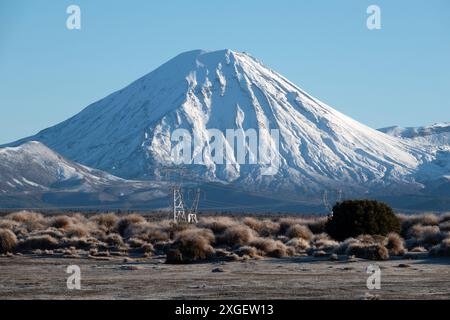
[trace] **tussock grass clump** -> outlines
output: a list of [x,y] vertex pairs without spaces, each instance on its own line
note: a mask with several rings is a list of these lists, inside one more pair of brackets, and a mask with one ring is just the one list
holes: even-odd
[[68,226],[65,231],[66,236],[71,237],[76,237],[80,238],[83,237],[87,237],[90,233],[89,227],[87,225],[83,224],[72,224]]
[[310,229],[313,234],[325,233],[326,231],[326,226],[328,219],[327,217],[318,217],[320,218],[310,219],[306,224],[306,226]]
[[136,238],[131,238],[127,240],[127,244],[128,244],[130,248],[136,248],[141,246],[146,243],[146,242],[140,239]]
[[146,233],[144,239],[152,243],[156,242],[160,242],[169,241],[170,239],[169,234],[168,234],[163,230],[156,228],[149,228]]
[[430,251],[430,255],[432,256],[443,257],[450,257],[450,238],[447,238],[443,240],[442,241],[439,245],[434,246]]
[[49,226],[54,228],[61,229],[66,229],[72,224],[72,220],[67,216],[61,215],[55,217],[50,220]]
[[417,238],[421,238],[440,233],[440,230],[438,226],[428,226],[420,224],[415,224],[409,231],[409,236],[412,237]]
[[13,220],[7,219],[2,219],[4,220],[0,220],[0,228],[3,229],[7,229],[13,231],[20,227],[21,225],[22,224],[18,222]]
[[385,241],[385,246],[388,250],[390,255],[393,256],[400,256],[404,255],[406,251],[404,245],[404,240],[396,233],[389,233],[386,238]]
[[450,232],[450,221],[444,221],[439,224],[439,229],[444,232]]
[[436,214],[430,213],[426,213],[422,215],[419,215],[420,223],[423,225],[438,225],[440,220],[440,219]]
[[409,252],[418,253],[422,253],[427,252],[427,249],[423,247],[419,246],[417,247],[415,247],[409,250]]
[[248,217],[247,217],[243,219],[243,223],[249,227],[253,230],[258,233],[259,236],[264,237],[268,237],[273,236],[279,233],[280,228],[279,224],[267,219],[263,220],[259,220],[254,218]]
[[170,248],[172,243],[167,241],[159,241],[152,244],[155,253],[160,255],[164,254],[168,253],[167,252]]
[[288,229],[295,225],[304,225],[305,223],[305,221],[303,219],[299,218],[294,218],[291,217],[287,218],[283,218],[279,219],[279,234],[282,235],[286,235]]
[[242,259],[236,253],[228,251],[228,250],[218,248],[220,249],[215,249],[215,258],[222,261],[238,261]]
[[30,232],[37,229],[41,229],[45,227],[46,219],[42,214],[34,212],[28,211],[21,211],[13,213],[6,216],[6,218],[21,224],[22,233],[27,233],[23,230]]
[[349,238],[339,244],[334,250],[334,253],[342,255],[346,254],[348,249],[351,245],[360,243],[360,241],[354,238]]
[[43,215],[39,213],[28,211],[21,211],[13,213],[12,213],[6,216],[7,219],[9,219],[13,220],[17,222],[24,223],[40,221],[43,221],[44,219]]
[[177,234],[173,245],[167,254],[166,263],[190,263],[195,261],[206,260],[214,254],[214,248],[210,245],[214,240],[214,235],[211,230],[194,228],[182,231]]
[[252,247],[254,247],[259,250],[262,255],[279,258],[288,256],[288,249],[281,241],[275,240],[268,238],[259,238],[259,237],[252,240],[249,245]]
[[445,213],[439,216],[440,222],[441,223],[445,222],[450,221],[450,212],[446,212],[448,213]]
[[313,250],[309,252],[311,253],[310,254],[315,257],[321,258],[324,257],[329,256],[329,253],[325,252],[327,251],[321,250]]
[[303,225],[296,224],[289,227],[286,232],[286,236],[291,239],[294,238],[301,238],[307,240],[311,240],[313,236],[313,234],[307,226]]
[[146,242],[140,239],[136,238],[131,238],[127,240],[128,245],[132,248],[138,248],[142,246],[148,242]]
[[155,250],[152,244],[148,243],[144,243],[142,246],[135,248],[135,252],[138,253],[142,254],[146,257],[152,256]]
[[[154,223],[150,223],[146,222],[147,223],[142,223],[129,225],[126,229],[124,233],[124,239],[132,238],[136,238],[141,239],[148,242],[167,241],[170,239],[169,234],[165,229]],[[178,231],[170,230],[169,233],[180,232]],[[183,227],[180,231],[185,230]]]
[[236,220],[229,217],[205,217],[200,219],[200,222],[199,227],[200,227],[212,230],[213,234],[218,234],[223,232],[228,228],[239,223]]
[[174,239],[178,233],[183,231],[186,230],[191,229],[196,227],[195,225],[187,223],[175,223],[172,221],[162,221],[164,222],[160,223],[161,229],[162,230],[166,233],[167,233],[170,239]]
[[376,243],[376,241],[372,235],[366,234],[361,234],[363,235],[359,235],[357,238],[358,241],[364,244],[372,244]]
[[322,238],[318,238],[313,241],[312,245],[314,249],[324,251],[328,253],[329,251],[334,252],[335,250],[339,245],[339,243],[338,242],[328,238],[320,237]]
[[66,248],[72,248],[76,250],[87,250],[98,247],[99,242],[97,239],[93,238],[81,238],[74,237],[70,238],[62,238],[59,244],[59,247]]
[[258,252],[258,249],[254,247],[250,246],[243,246],[234,250],[234,253],[241,257],[255,258],[259,258],[261,257]]
[[216,236],[216,242],[219,244],[224,244],[232,247],[235,246],[240,246],[247,245],[251,240],[255,238],[255,234],[254,231],[245,225],[231,225],[225,229],[222,233]]
[[116,225],[119,219],[114,213],[107,213],[105,214],[100,214],[93,216],[90,220],[97,224],[101,229],[108,233],[112,231]]
[[380,244],[365,244],[360,242],[358,243],[353,243],[348,246],[346,253],[349,257],[353,255],[360,258],[371,260],[389,260],[389,253],[387,248]]
[[361,235],[357,238],[349,238],[342,242],[337,244],[332,251],[333,253],[338,254],[350,256],[355,256],[361,258],[372,260],[385,260],[389,259],[389,252],[387,248],[383,245],[383,241],[385,241],[385,238],[380,238],[369,235]]
[[409,251],[409,252],[413,252],[418,253],[428,252],[428,250],[423,247],[415,247],[410,250]]
[[291,238],[286,244],[288,247],[293,249],[295,254],[302,253],[303,253],[310,248],[310,243],[306,240],[302,238]]
[[425,214],[416,215],[413,220],[414,222],[414,220],[417,221],[413,224],[419,224],[427,226],[434,226],[439,224],[440,219],[436,214],[430,213],[423,213]]
[[332,240],[328,234],[326,233],[322,233],[318,234],[314,234],[312,240],[314,242],[329,240]]
[[422,246],[426,248],[430,248],[435,245],[439,244],[441,241],[447,237],[447,233],[441,232],[438,226],[426,226],[418,224],[411,227],[408,233],[410,238],[406,242],[407,247],[409,248],[417,246]]
[[416,225],[429,226],[435,226],[439,225],[440,219],[439,217],[434,214],[430,213],[424,213],[426,214],[414,215],[406,215],[402,214],[398,215],[399,218],[401,222],[401,235],[406,238],[411,231],[410,229]]
[[154,248],[152,244],[144,241],[140,239],[134,238],[132,238],[127,240],[127,242],[129,246],[135,253],[150,254],[154,252]]
[[16,235],[11,231],[7,229],[0,229],[0,253],[6,253],[13,252],[13,251],[17,245],[18,241]]
[[54,238],[49,235],[41,235],[37,236],[32,236],[20,242],[19,241],[18,247],[20,251],[26,251],[39,249],[44,250],[51,250],[56,248],[60,245],[59,244],[58,240]]
[[112,233],[108,235],[102,240],[106,243],[111,246],[119,247],[123,246],[124,243],[122,238],[120,234],[114,233]]
[[134,225],[141,224],[145,223],[146,221],[144,217],[140,215],[136,214],[130,214],[119,219],[116,224],[115,229],[115,231],[121,235],[122,236],[126,235],[125,234],[126,229]]
[[64,237],[64,233],[59,230],[55,228],[51,227],[44,230],[41,230],[35,231],[29,234],[29,236],[37,236],[48,235],[56,239],[60,239]]

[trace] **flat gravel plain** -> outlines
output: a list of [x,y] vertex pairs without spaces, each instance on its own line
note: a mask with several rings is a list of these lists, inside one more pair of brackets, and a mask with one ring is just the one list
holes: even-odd
[[[420,259],[410,260],[370,261],[357,259],[350,261],[329,261],[325,259],[305,257],[251,260],[221,263],[203,263],[184,265],[169,265],[164,263],[164,257],[154,257],[143,260],[127,260],[117,257],[102,260],[91,258],[64,258],[27,255],[23,256],[0,257],[0,299],[356,299],[450,299],[450,259]],[[365,271],[370,264],[379,266],[381,271],[381,290],[369,290],[366,284],[369,274]],[[71,290],[67,289],[67,278],[71,275],[66,272],[69,265],[79,265],[81,273],[81,290]]]

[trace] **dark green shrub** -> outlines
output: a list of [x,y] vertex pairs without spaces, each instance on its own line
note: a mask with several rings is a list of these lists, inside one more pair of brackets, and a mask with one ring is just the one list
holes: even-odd
[[388,205],[374,200],[348,200],[336,204],[333,208],[333,215],[328,221],[326,225],[326,230],[329,235],[335,239],[341,241],[351,237],[356,237],[363,234],[378,235],[384,236],[391,232],[400,233],[400,221],[393,211]]

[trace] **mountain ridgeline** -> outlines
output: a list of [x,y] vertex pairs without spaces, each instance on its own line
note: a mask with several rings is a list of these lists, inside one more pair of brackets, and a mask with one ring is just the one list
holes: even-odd
[[[170,135],[178,129],[188,130],[194,138],[204,143],[193,150],[193,158],[201,155],[203,162],[182,165],[191,182],[210,190],[210,205],[218,208],[241,207],[243,211],[258,208],[295,210],[304,207],[314,211],[322,210],[321,195],[324,191],[333,192],[341,189],[346,197],[374,197],[385,200],[398,207],[413,209],[431,208],[438,209],[450,208],[450,149],[444,146],[387,134],[363,125],[313,97],[285,78],[248,54],[225,50],[209,52],[197,50],[181,54],[124,88],[89,106],[73,117],[57,125],[44,130],[33,136],[11,143],[6,147],[16,147],[31,141],[38,141],[73,162],[105,172],[114,179],[159,183],[165,179],[162,168],[176,166],[171,153],[174,145]],[[210,130],[222,131],[224,138],[226,130],[246,131],[257,130],[259,142],[270,146],[279,158],[279,168],[274,175],[263,175],[264,164],[241,163],[235,156],[227,156],[225,163],[217,163],[211,153],[212,143],[208,138]],[[269,132],[274,129],[279,132],[276,150]],[[225,148],[234,150],[232,146],[226,144]]]

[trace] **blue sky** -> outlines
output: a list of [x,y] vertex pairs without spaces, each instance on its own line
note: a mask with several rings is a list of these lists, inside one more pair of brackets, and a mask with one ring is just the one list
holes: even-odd
[[[450,120],[450,0],[404,0],[388,1],[372,0],[320,1],[206,0],[134,1],[44,0],[38,1],[0,0],[0,144],[33,134],[40,130],[64,120],[78,112],[89,104],[125,86],[181,52],[196,49],[229,49],[248,52],[313,95],[344,113],[374,128],[392,125],[415,126]],[[371,4],[379,5],[382,15],[382,30],[369,31],[366,27],[366,9]],[[66,8],[72,4],[80,5],[82,29],[69,31],[66,27]]]

